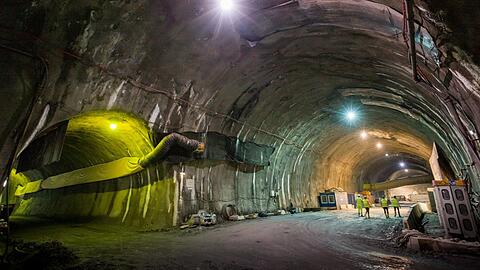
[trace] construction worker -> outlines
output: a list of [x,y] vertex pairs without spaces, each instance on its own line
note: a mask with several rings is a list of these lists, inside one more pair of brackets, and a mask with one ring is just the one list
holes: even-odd
[[384,197],[386,196],[382,196],[382,199],[380,201],[381,207],[382,207],[386,218],[390,218],[389,217],[388,200]]
[[394,209],[395,218],[397,215],[397,210],[398,212],[398,216],[401,217],[399,209],[399,203],[397,198],[395,197],[397,196],[393,196],[393,198],[391,200],[391,204]]
[[359,195],[358,194],[356,201],[356,206],[358,213],[359,218],[360,216],[363,217],[363,200],[361,196]]
[[370,204],[367,198],[367,196],[365,196],[363,200],[363,208],[365,208],[366,212],[365,211],[365,216],[366,218],[370,218],[369,210],[370,208]]

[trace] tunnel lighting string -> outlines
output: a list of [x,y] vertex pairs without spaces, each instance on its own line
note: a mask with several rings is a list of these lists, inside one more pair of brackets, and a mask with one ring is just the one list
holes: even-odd
[[[238,124],[244,125],[252,129],[263,133],[283,141],[284,144],[291,145],[302,150],[303,147],[296,143],[280,135],[263,129],[243,121],[234,118],[229,115],[212,110],[200,105],[181,98],[176,97],[167,91],[158,89],[139,82],[138,82],[129,76],[119,74],[111,71],[104,66],[96,63],[90,60],[86,60],[80,56],[76,54],[60,48],[54,48],[55,46],[48,42],[38,37],[28,33],[20,32],[0,26],[0,29],[16,33],[21,35],[32,41],[46,44],[49,49],[53,51],[57,51],[63,55],[66,55],[76,60],[85,66],[94,67],[101,71],[103,73],[109,76],[126,81],[126,82],[135,87],[144,91],[152,93],[158,93],[163,95],[172,100],[179,105],[186,104],[194,108],[205,112],[214,117],[222,117],[230,120]],[[427,80],[423,80],[430,85],[431,84],[421,72],[418,73]],[[311,151],[318,154],[322,154],[313,149],[307,149],[304,151]],[[404,32],[404,37],[406,37],[405,30]],[[56,54],[52,54],[55,56],[60,56]],[[408,47],[408,44],[405,39],[405,41]]]
[[[154,93],[159,93],[164,95],[173,100],[178,104],[181,102],[185,103],[199,110],[205,111],[215,116],[220,116],[231,120],[239,124],[245,125],[253,129],[264,133],[274,137],[278,139],[283,140],[284,144],[291,145],[300,149],[304,149],[299,145],[290,141],[283,137],[279,135],[265,130],[254,126],[245,122],[236,119],[228,115],[214,111],[202,106],[190,102],[184,99],[180,98],[172,97],[170,93],[165,91],[160,90],[132,80],[128,77],[123,76],[112,72],[108,70],[104,67],[100,65],[93,63],[89,63],[87,62],[79,56],[65,51],[65,54],[72,57],[80,62],[81,64],[95,67],[106,73],[108,75],[113,76],[117,78],[121,77],[123,79],[127,80],[134,86],[143,90]],[[11,48],[19,53],[29,56],[34,56],[25,52]],[[305,149],[305,151],[310,151],[315,153],[320,154],[319,152],[313,149]],[[231,159],[231,161],[236,161],[238,160]],[[338,162],[343,162],[339,160],[335,159]]]

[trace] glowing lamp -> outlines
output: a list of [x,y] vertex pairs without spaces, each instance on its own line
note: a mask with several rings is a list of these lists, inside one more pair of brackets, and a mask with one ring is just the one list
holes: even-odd
[[219,0],[219,5],[221,10],[225,12],[227,12],[231,11],[234,7],[235,6],[233,0]]
[[352,110],[349,111],[346,113],[346,117],[348,121],[352,121],[356,119],[357,115],[355,111],[350,111]]

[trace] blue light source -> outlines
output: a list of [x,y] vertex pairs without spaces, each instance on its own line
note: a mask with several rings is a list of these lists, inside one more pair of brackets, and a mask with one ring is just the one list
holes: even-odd
[[353,110],[348,110],[345,115],[347,120],[350,122],[354,121],[357,117],[357,112]]

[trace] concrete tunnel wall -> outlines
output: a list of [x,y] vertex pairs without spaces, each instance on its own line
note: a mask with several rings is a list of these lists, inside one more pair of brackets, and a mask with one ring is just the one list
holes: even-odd
[[[286,207],[291,200],[295,206],[315,207],[317,193],[326,188],[341,187],[351,192],[358,191],[372,171],[379,170],[378,158],[382,155],[372,144],[380,140],[390,152],[403,152],[427,160],[434,141],[446,152],[457,177],[469,175],[475,189],[479,190],[477,167],[468,165],[478,161],[478,148],[472,141],[478,134],[479,119],[478,67],[444,38],[439,22],[428,20],[428,11],[417,10],[417,22],[423,22],[417,43],[419,63],[431,85],[413,82],[404,41],[401,36],[402,22],[398,1],[303,1],[276,8],[282,1],[246,1],[242,12],[248,16],[222,17],[214,7],[214,1],[37,1],[33,3],[9,4],[1,13],[2,35],[11,35],[9,47],[34,48],[32,54],[48,60],[48,75],[37,98],[25,135],[14,133],[11,125],[2,129],[25,142],[36,132],[75,116],[98,110],[116,110],[126,112],[146,121],[149,128],[163,132],[216,131],[245,140],[274,146],[276,150],[268,167],[248,169],[243,165],[227,162],[184,164],[185,179],[195,179],[195,193],[185,190],[179,196],[180,219],[202,207],[218,211],[223,204],[234,203],[244,212],[256,211]],[[67,214],[121,218],[125,215],[129,189],[118,188],[105,192],[112,183],[39,193],[31,197],[17,213],[63,217]],[[147,215],[143,216],[146,194],[143,187],[134,188],[137,196],[129,211],[143,213],[130,219],[137,224],[168,224],[173,218],[169,200],[161,199],[173,180],[180,184],[180,165],[157,170],[158,192],[151,193],[159,204],[147,204]],[[347,105],[360,109],[362,121],[353,127],[345,123],[342,113]],[[23,84],[38,84],[38,79],[31,76],[19,82],[9,82],[9,89],[18,89]],[[358,143],[358,132],[363,128],[369,131],[369,142],[364,144]],[[27,60],[12,63],[16,67],[25,70],[35,58],[23,55]],[[168,210],[162,221],[154,214],[158,205]],[[49,107],[46,123],[38,125],[47,103]],[[94,164],[100,159],[92,155],[81,162]],[[275,200],[268,196],[272,190],[279,193]],[[20,106],[4,104],[14,112]],[[1,150],[11,153],[11,149],[4,143]],[[120,187],[133,180],[119,180]],[[88,211],[81,206],[89,201]],[[9,57],[16,52],[5,50]]]

